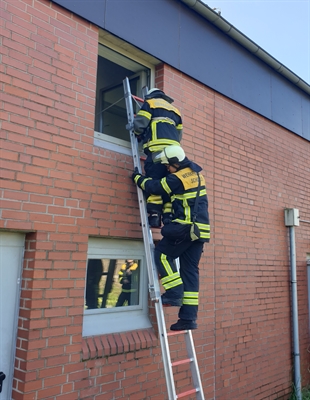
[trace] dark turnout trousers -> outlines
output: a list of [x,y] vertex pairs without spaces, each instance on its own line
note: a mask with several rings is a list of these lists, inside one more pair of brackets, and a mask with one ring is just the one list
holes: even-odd
[[[193,321],[197,319],[198,307],[199,281],[199,263],[203,249],[204,242],[200,241],[196,241],[184,240],[178,243],[164,237],[159,243],[155,249],[155,260],[158,271],[161,277],[162,284],[166,291],[166,295],[171,298],[183,298],[183,304],[180,309],[179,314],[179,319],[189,320]],[[178,257],[180,261],[180,272],[178,272],[174,261]]]

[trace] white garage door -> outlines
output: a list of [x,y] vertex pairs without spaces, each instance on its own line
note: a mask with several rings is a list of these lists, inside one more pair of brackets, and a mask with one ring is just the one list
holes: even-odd
[[16,233],[0,232],[0,380],[6,375],[2,383],[2,390],[0,394],[0,400],[10,400],[11,398],[14,364],[16,342],[17,326],[20,292],[20,279],[21,275],[25,235]]

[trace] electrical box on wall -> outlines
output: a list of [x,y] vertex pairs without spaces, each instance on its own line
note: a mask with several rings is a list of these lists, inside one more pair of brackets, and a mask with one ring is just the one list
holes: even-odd
[[285,226],[299,226],[299,210],[294,208],[289,208],[291,209],[285,209]]

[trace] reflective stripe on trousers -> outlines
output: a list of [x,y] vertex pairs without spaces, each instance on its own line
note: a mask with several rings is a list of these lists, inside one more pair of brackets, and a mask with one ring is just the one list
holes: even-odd
[[[204,243],[199,241],[184,241],[178,244],[174,244],[164,237],[155,248],[155,260],[158,271],[161,277],[162,284],[166,290],[168,296],[175,298],[183,298],[183,304],[179,312],[179,318],[187,320],[196,320],[198,311],[199,281],[199,263],[203,249]],[[174,260],[179,257],[180,263],[180,275],[177,271]]]

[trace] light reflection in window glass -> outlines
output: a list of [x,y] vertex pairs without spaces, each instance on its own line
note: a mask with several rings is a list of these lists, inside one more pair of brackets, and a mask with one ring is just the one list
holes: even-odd
[[140,260],[99,259],[89,259],[87,267],[85,298],[85,309],[110,308],[116,307],[133,306],[139,304],[140,263]]

